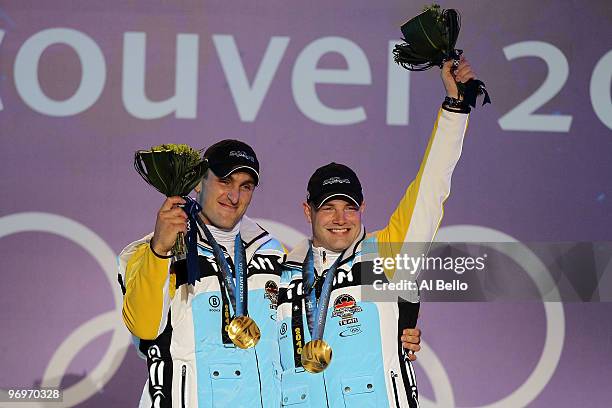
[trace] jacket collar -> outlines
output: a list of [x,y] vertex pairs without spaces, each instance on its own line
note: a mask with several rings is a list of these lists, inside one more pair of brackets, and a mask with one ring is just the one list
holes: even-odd
[[[243,216],[240,225],[240,232],[241,238],[244,244],[246,253],[248,258],[251,258],[255,251],[265,243],[271,240],[270,234],[258,224],[247,216]],[[209,249],[212,249],[204,233],[200,224],[198,222],[198,232],[200,244]],[[227,249],[221,246],[225,252]]]

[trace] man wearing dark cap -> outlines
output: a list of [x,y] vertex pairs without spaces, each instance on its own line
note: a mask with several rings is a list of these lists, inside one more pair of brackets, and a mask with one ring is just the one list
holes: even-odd
[[[455,72],[451,73],[452,61],[445,63],[442,70],[442,78],[447,95],[438,116],[418,173],[383,230],[367,234],[361,220],[365,207],[361,183],[353,170],[343,164],[331,163],[316,170],[308,182],[306,201],[303,205],[305,215],[312,228],[312,237],[296,247],[288,256],[281,278],[278,309],[279,337],[282,371],[282,407],[306,403],[312,407],[401,407],[418,408],[418,392],[410,357],[403,346],[418,351],[418,344],[404,344],[418,341],[418,330],[403,330],[414,326],[418,312],[418,292],[410,292],[400,300],[397,295],[382,301],[365,296],[373,257],[394,257],[404,242],[419,247],[432,241],[441,221],[444,203],[450,192],[451,175],[459,159],[470,107],[460,101],[455,81],[465,82],[476,77],[468,62],[463,58]],[[393,279],[393,269],[386,278]]]
[[277,294],[284,249],[280,243],[245,215],[259,180],[259,165],[255,152],[245,143],[234,140],[224,140],[211,146],[204,155],[209,168],[196,189],[201,210],[189,229],[197,228],[199,275],[194,285],[187,283],[185,267],[179,262],[171,263],[171,250],[179,232],[188,232],[188,217],[179,206],[187,203],[182,197],[171,197],[165,200],[157,215],[154,232],[125,248],[120,255],[120,266],[125,284],[123,315],[126,326],[135,337],[139,351],[146,357],[149,377],[141,398],[140,407],[264,407],[277,408],[280,404],[279,362],[276,323]]

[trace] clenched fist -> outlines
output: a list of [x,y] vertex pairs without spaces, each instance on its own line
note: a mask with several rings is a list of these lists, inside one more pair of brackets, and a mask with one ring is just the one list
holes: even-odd
[[402,342],[402,347],[407,350],[412,351],[412,353],[408,353],[408,359],[413,362],[417,358],[414,353],[418,352],[421,348],[420,343],[421,330],[417,328],[413,329],[405,329],[402,331],[402,335],[400,339]]
[[459,94],[457,86],[457,82],[461,83],[465,83],[471,79],[476,79],[477,77],[467,59],[461,54],[459,64],[457,68],[453,70],[453,61],[451,60],[445,62],[441,71],[441,76],[446,92],[447,96],[454,98],[459,98]]
[[171,250],[175,243],[179,232],[187,233],[187,214],[178,205],[185,204],[185,200],[177,195],[166,199],[158,212],[155,227],[154,234],[150,244],[154,252],[161,255],[168,254]]

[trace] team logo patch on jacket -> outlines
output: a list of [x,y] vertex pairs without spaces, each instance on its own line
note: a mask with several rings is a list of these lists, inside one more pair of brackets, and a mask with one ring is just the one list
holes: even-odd
[[339,325],[342,326],[349,324],[353,324],[358,322],[358,319],[353,315],[362,311],[362,309],[351,295],[347,294],[342,294],[335,299],[334,304],[334,309],[332,313],[332,317],[340,317]]
[[266,282],[265,287],[264,298],[270,300],[270,309],[277,309],[278,301],[278,292],[279,292],[277,284],[274,281],[270,280]]

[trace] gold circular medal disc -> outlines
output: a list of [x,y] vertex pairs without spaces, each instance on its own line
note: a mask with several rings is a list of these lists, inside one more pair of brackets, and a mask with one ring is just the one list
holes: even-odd
[[254,320],[247,316],[240,316],[233,319],[228,326],[228,335],[234,344],[239,348],[246,349],[253,347],[257,344],[261,336],[260,330]]
[[302,350],[301,357],[302,365],[306,371],[313,373],[319,373],[326,369],[330,363],[332,358],[332,348],[323,340],[312,340],[307,343]]

